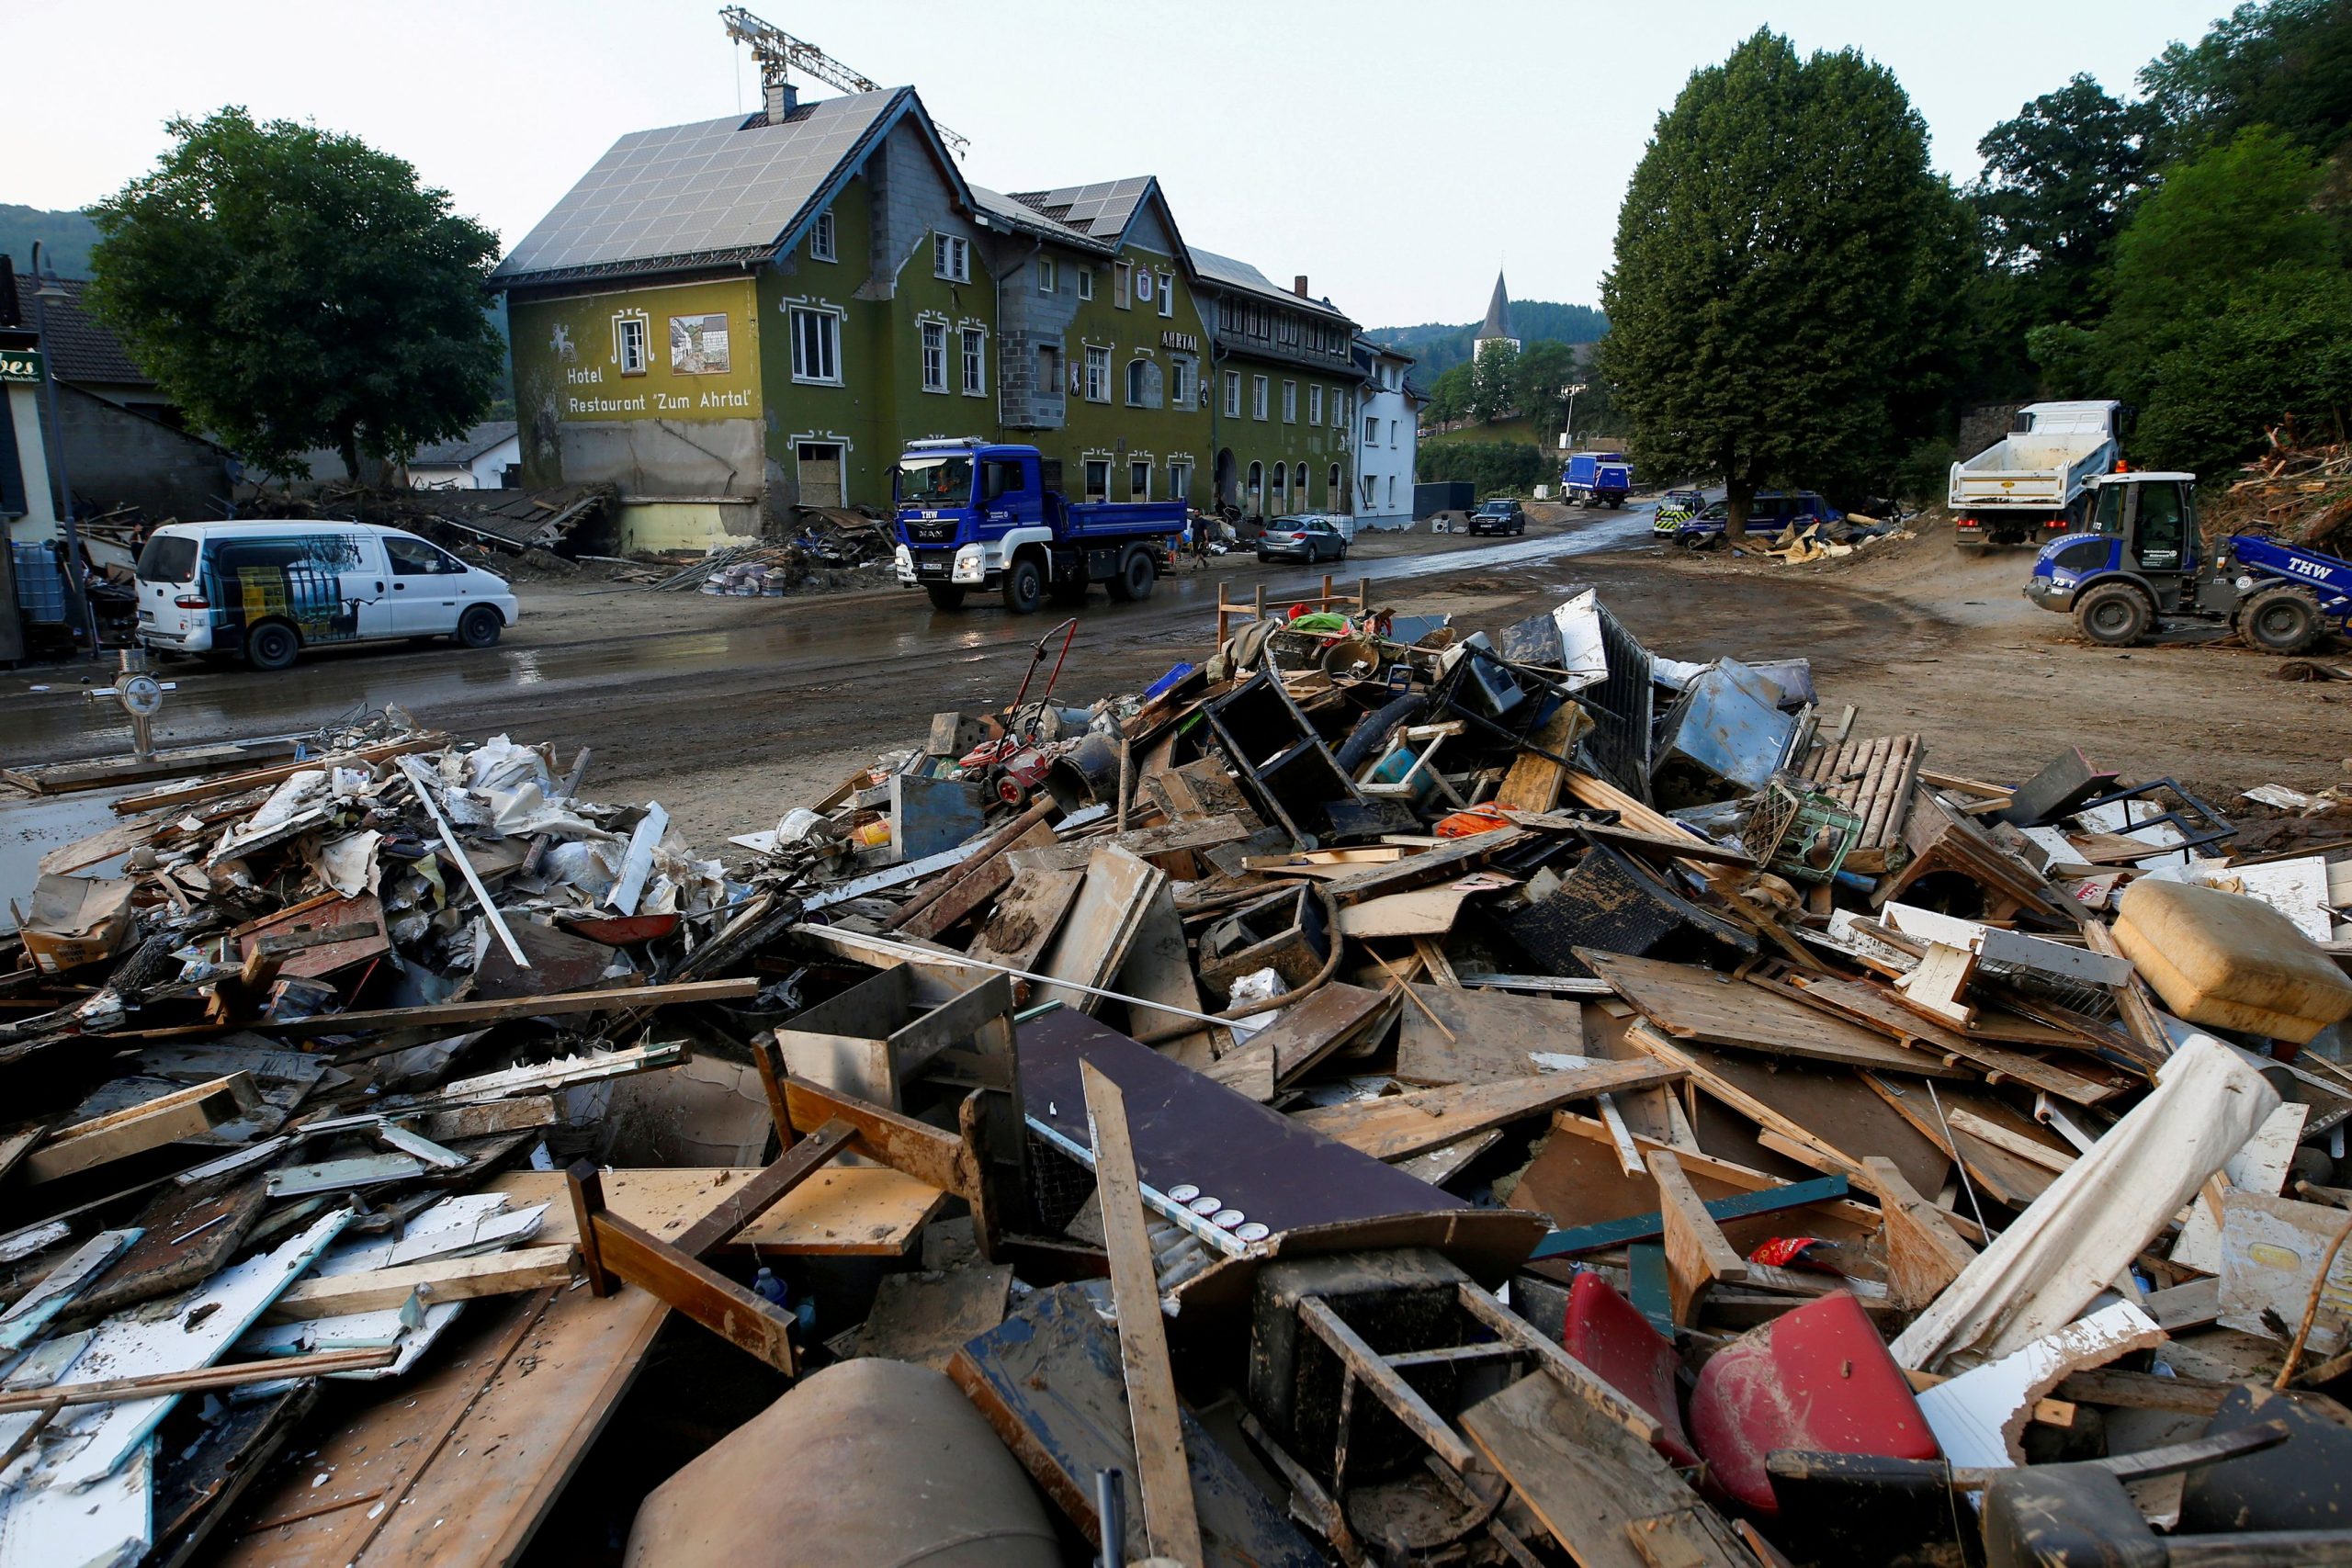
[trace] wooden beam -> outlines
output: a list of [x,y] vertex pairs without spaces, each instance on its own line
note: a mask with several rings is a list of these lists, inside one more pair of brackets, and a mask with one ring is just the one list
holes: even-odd
[[[1767,1188],[1713,1200],[1703,1205],[1708,1214],[1717,1223],[1844,1199],[1851,1189],[1846,1177],[1832,1174],[1803,1182]],[[1658,1239],[1665,1234],[1663,1213],[1653,1212],[1555,1232],[1537,1243],[1530,1259],[1572,1256]]]
[[1318,1296],[1306,1296],[1297,1303],[1300,1320],[1340,1358],[1350,1375],[1371,1390],[1382,1404],[1458,1474],[1475,1466],[1476,1457],[1469,1444],[1450,1427],[1432,1406]]
[[1926,1307],[1975,1258],[1974,1250],[1961,1237],[1943,1213],[1914,1189],[1893,1162],[1880,1156],[1864,1156],[1863,1164],[1871,1178],[1883,1213],[1889,1292],[1895,1304],[1912,1312]]
[[268,1307],[265,1320],[280,1323],[401,1307],[413,1295],[427,1306],[567,1285],[573,1280],[577,1253],[573,1246],[542,1246],[337,1275],[314,1276],[299,1280]]
[[758,1295],[634,1224],[605,1211],[596,1167],[585,1160],[575,1163],[567,1174],[580,1226],[581,1251],[594,1287],[599,1277],[625,1281],[644,1290],[722,1338],[789,1376],[797,1376],[799,1367],[790,1334],[797,1322]]
[[1652,1149],[1645,1161],[1660,1194],[1671,1314],[1678,1326],[1692,1323],[1696,1303],[1709,1285],[1718,1280],[1737,1284],[1747,1278],[1748,1265],[1725,1239],[1672,1153]]
[[247,1384],[376,1369],[390,1365],[399,1356],[398,1347],[333,1351],[216,1366],[189,1371],[51,1385],[16,1392],[0,1393],[0,1416],[38,1410],[51,1406],[126,1402],[236,1387]]
[[1639,1057],[1536,1077],[1435,1089],[1304,1111],[1291,1120],[1382,1160],[1396,1160],[1447,1144],[1493,1126],[1542,1114],[1566,1102],[1678,1081],[1684,1073],[1672,1065]]
[[756,976],[510,998],[318,1015],[270,1024],[272,1033],[298,1038],[385,1030],[455,1026],[470,1029],[534,1016],[591,1013],[634,1007],[653,1007],[742,998],[757,994],[761,982]]
[[[1123,1096],[1117,1086],[1090,1062],[1080,1062],[1080,1072],[1086,1099],[1145,1526],[1150,1553],[1192,1568],[1205,1562],[1153,1264]],[[1124,1547],[1105,1541],[1106,1555]]]
[[198,1134],[243,1114],[245,1107],[257,1102],[258,1093],[249,1074],[241,1072],[173,1093],[112,1113],[58,1129],[51,1139],[34,1148],[23,1162],[24,1182],[35,1186]]
[[118,814],[127,816],[153,811],[279,784],[301,772],[375,763],[447,745],[450,737],[442,732],[431,732],[359,748],[350,751],[207,779],[197,783],[175,785],[116,801],[111,808]]
[[978,1173],[962,1139],[955,1134],[794,1076],[785,1079],[788,1113],[797,1131],[816,1132],[836,1117],[848,1123],[857,1134],[852,1149],[939,1190],[970,1201],[978,1193]]
[[834,1117],[735,1190],[671,1244],[689,1258],[701,1258],[725,1244],[816,1172],[855,1136],[855,1130],[843,1121]]

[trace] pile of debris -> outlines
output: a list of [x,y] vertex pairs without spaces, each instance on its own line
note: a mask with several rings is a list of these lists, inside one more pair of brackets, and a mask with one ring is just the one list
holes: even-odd
[[[2069,750],[2014,787],[1934,768],[1919,734],[1867,735],[1819,705],[1804,661],[1686,663],[1650,652],[1590,591],[1491,636],[1330,596],[1300,606],[1220,607],[1215,651],[1133,695],[956,713],[712,863],[668,846],[661,807],[602,807],[530,748],[388,732],[308,762],[150,793],[122,827],[52,856],[1,995],[0,1067],[30,1121],[0,1146],[8,1223],[0,1536],[74,1561],[172,1555],[209,1530],[248,1562],[511,1557],[542,1520],[673,1308],[793,1382],[772,1407],[663,1482],[635,1513],[631,1561],[904,1562],[987,1539],[1000,1560],[1216,1562],[1701,1563],[2346,1560],[2337,1480],[2352,1367],[2352,1075],[2340,1066],[2352,952],[2352,812],[2320,797],[2275,852],[2173,780],[2124,781]],[[624,1124],[657,1119],[695,1150],[620,1164]],[[318,1402],[314,1379],[394,1381]]]
[[326,485],[305,494],[264,488],[245,503],[245,515],[256,518],[288,519],[327,518],[357,520],[408,530],[452,548],[520,555],[532,551],[564,552],[595,535],[619,491],[615,484],[602,482],[561,486],[541,491],[391,488],[345,483]]
[[815,586],[827,589],[858,585],[855,575],[869,577],[889,566],[896,543],[886,525],[854,512],[832,509],[802,509],[797,536],[784,540],[719,547],[679,570],[666,573],[629,574],[629,578],[657,590],[678,592],[695,590],[709,595],[777,597]]
[[2206,521],[2209,534],[2257,531],[2324,552],[2341,555],[2352,545],[2352,444],[2295,446],[2290,431],[2270,431],[2273,450],[2267,457],[2249,464]]

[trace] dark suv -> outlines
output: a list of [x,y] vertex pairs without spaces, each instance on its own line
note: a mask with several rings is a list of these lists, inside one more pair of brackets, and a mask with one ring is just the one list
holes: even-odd
[[[1749,535],[1777,536],[1793,525],[1835,522],[1842,516],[1815,491],[1786,492],[1767,491],[1756,494],[1746,526]],[[1728,501],[1717,499],[1674,529],[1675,541],[1690,549],[1710,547],[1724,532]]]
[[1485,502],[1469,516],[1467,531],[1472,534],[1494,533],[1510,535],[1524,534],[1525,514],[1521,502],[1515,499],[1495,498]]

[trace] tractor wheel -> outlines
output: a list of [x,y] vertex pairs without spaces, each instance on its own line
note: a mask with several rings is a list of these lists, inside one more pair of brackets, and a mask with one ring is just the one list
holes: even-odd
[[2279,584],[2260,591],[2246,601],[2239,613],[2238,625],[2249,643],[2268,653],[2292,655],[2305,650],[2319,640],[2324,626],[2318,604],[2309,592],[2294,585]]
[[2073,615],[2078,630],[2090,641],[2107,647],[2132,647],[2147,634],[2153,620],[2152,605],[2142,591],[2123,581],[2097,585],[2076,602]]

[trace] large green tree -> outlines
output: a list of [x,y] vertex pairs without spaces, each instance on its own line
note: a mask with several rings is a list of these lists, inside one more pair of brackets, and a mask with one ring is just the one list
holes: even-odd
[[499,248],[493,233],[453,211],[447,192],[422,186],[412,165],[349,137],[284,120],[261,124],[233,106],[203,119],[168,121],[174,143],[153,170],[92,209],[102,236],[93,253],[91,301],[164,391],[257,468],[281,475],[299,472],[298,455],[319,446],[337,450],[356,479],[362,454],[398,461],[424,443],[455,437],[482,417],[497,389],[503,350],[485,310],[484,281]]
[[1490,342],[1482,346],[1472,367],[1470,412],[1479,419],[1492,421],[1514,412],[1514,393],[1521,354],[1507,342]]
[[2194,45],[2173,43],[2140,73],[2140,84],[2158,115],[2157,151],[2164,157],[2192,154],[2256,124],[2268,124],[2323,155],[2340,152],[2352,134],[2352,0],[2268,0],[2268,4],[2241,4]]
[[[1728,534],[1740,536],[1756,491],[1770,482],[1852,483],[1890,475],[1907,440],[1894,397],[1905,367],[1922,353],[1909,312],[1921,298],[1952,216],[1950,188],[1929,174],[1925,126],[1891,73],[1852,51],[1800,58],[1787,39],[1764,29],[1742,43],[1724,64],[1697,71],[1657,125],[1621,209],[1614,265],[1603,284],[1603,307],[1612,327],[1599,351],[1629,427],[1634,457],[1652,474],[1722,474],[1727,489]],[[1933,286],[1958,291],[1958,277]]]
[[1512,371],[1510,399],[1515,411],[1526,416],[1534,433],[1548,444],[1565,425],[1566,399],[1562,389],[1577,382],[1577,351],[1566,344],[1548,340],[1528,341],[1520,352]]

